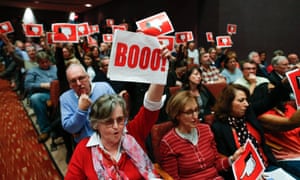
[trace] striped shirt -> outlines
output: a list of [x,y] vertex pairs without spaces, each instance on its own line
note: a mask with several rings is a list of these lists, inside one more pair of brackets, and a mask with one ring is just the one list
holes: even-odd
[[217,151],[216,145],[212,131],[210,129],[209,125],[204,124],[197,125],[198,140],[198,144],[194,145],[189,141],[179,136],[176,132],[174,128],[164,136],[160,144],[160,155],[161,159],[160,163],[163,169],[171,176],[175,179],[213,179],[217,180],[220,179],[224,179],[218,175],[218,171],[224,170],[228,170],[230,166],[228,158],[222,158]]

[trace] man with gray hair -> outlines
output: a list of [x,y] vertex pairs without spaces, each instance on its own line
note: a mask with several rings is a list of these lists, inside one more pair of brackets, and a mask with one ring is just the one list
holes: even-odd
[[283,86],[286,91],[284,91],[289,93],[285,94],[282,94],[282,96],[278,98],[280,98],[284,101],[286,101],[293,100],[294,98],[293,92],[291,87],[288,81],[286,76],[286,72],[290,70],[289,67],[289,62],[286,56],[276,56],[272,58],[271,64],[273,68],[274,69],[270,72],[269,77],[270,82],[276,86]]
[[257,66],[256,75],[259,76],[268,78],[268,74],[266,68],[261,62],[261,60],[258,52],[254,51],[251,51],[248,56],[248,59],[255,62]]
[[115,92],[110,85],[106,82],[95,82],[91,83],[90,78],[85,69],[81,64],[77,64],[73,63],[75,64],[71,64],[67,67],[66,74],[67,80],[71,89],[63,93],[60,97],[60,108],[62,120],[62,125],[63,129],[72,134],[76,143],[85,137],[89,137],[93,132],[89,122],[88,115],[90,111],[91,104],[99,97],[105,94],[115,94]]

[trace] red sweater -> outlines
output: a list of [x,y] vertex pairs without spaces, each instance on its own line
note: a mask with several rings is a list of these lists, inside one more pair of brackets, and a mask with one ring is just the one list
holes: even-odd
[[216,145],[212,131],[210,129],[209,125],[205,124],[200,124],[197,126],[198,136],[198,144],[194,145],[187,140],[180,137],[176,132],[174,128],[164,136],[162,140],[160,145],[161,165],[164,170],[171,176],[175,179],[190,179],[188,180],[197,179],[224,179],[218,175],[218,171],[227,170],[230,166],[228,158],[222,158],[217,151]]
[[[75,150],[72,156],[72,158],[68,166],[68,170],[64,180],[75,180],[82,179],[97,180],[97,176],[94,169],[93,164],[92,158],[91,147],[86,147],[87,141],[88,143],[89,138],[85,138],[77,145]],[[130,121],[126,127],[128,131],[128,134],[132,135],[141,146],[145,150],[145,141],[152,127],[155,123],[157,119],[159,114],[159,110],[157,111],[150,111],[142,107],[139,112],[134,119]],[[123,153],[120,159],[116,164],[120,170],[124,171],[130,180],[139,179],[143,179],[138,170],[127,155],[127,154]],[[113,164],[113,162],[108,162],[109,160],[105,161]]]

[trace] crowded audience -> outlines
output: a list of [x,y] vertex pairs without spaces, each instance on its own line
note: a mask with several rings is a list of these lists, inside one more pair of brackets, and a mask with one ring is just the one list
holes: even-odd
[[[233,179],[232,164],[243,154],[246,141],[251,141],[266,169],[266,172],[281,168],[296,179],[300,177],[300,142],[300,123],[295,91],[286,74],[290,71],[300,69],[298,53],[294,52],[286,53],[282,50],[275,50],[272,58],[263,50],[250,50],[245,60],[239,61],[239,53],[232,48],[221,48],[212,43],[208,47],[200,46],[194,41],[176,44],[172,53],[162,49],[162,56],[168,56],[170,62],[165,85],[111,80],[108,76],[112,43],[103,42],[99,37],[96,44],[88,44],[86,37],[81,40],[85,43],[58,43],[48,44],[43,37],[34,39],[24,37],[24,40],[15,39],[6,34],[0,33],[0,59],[4,67],[0,73],[0,78],[11,82],[11,87],[22,99],[27,98],[36,117],[39,128],[38,143],[46,143],[55,127],[50,120],[46,102],[50,100],[50,85],[53,80],[59,80],[59,117],[62,129],[68,134],[63,138],[67,148],[68,170],[65,179],[91,178],[96,179],[102,177],[116,179],[141,179],[162,178],[155,169],[151,160],[152,153],[147,144],[151,143],[149,136],[153,125],[167,121],[172,121],[172,128],[161,138],[159,151],[161,158],[158,165],[174,179]],[[223,83],[225,87],[219,96],[215,96],[205,85]],[[213,115],[212,123],[205,123],[205,115]],[[168,96],[166,101],[162,98],[166,91]],[[175,92],[169,92],[173,87],[177,87]],[[124,94],[128,95],[127,101],[123,100]],[[67,137],[73,139],[68,142]]]

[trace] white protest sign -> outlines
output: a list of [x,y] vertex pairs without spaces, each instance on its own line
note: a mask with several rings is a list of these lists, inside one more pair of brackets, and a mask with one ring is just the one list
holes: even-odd
[[147,83],[166,84],[166,80],[168,71],[168,60],[161,57],[161,53],[160,44],[157,37],[126,31],[116,30],[113,39],[111,55],[109,67],[108,72],[108,77],[112,80]]

